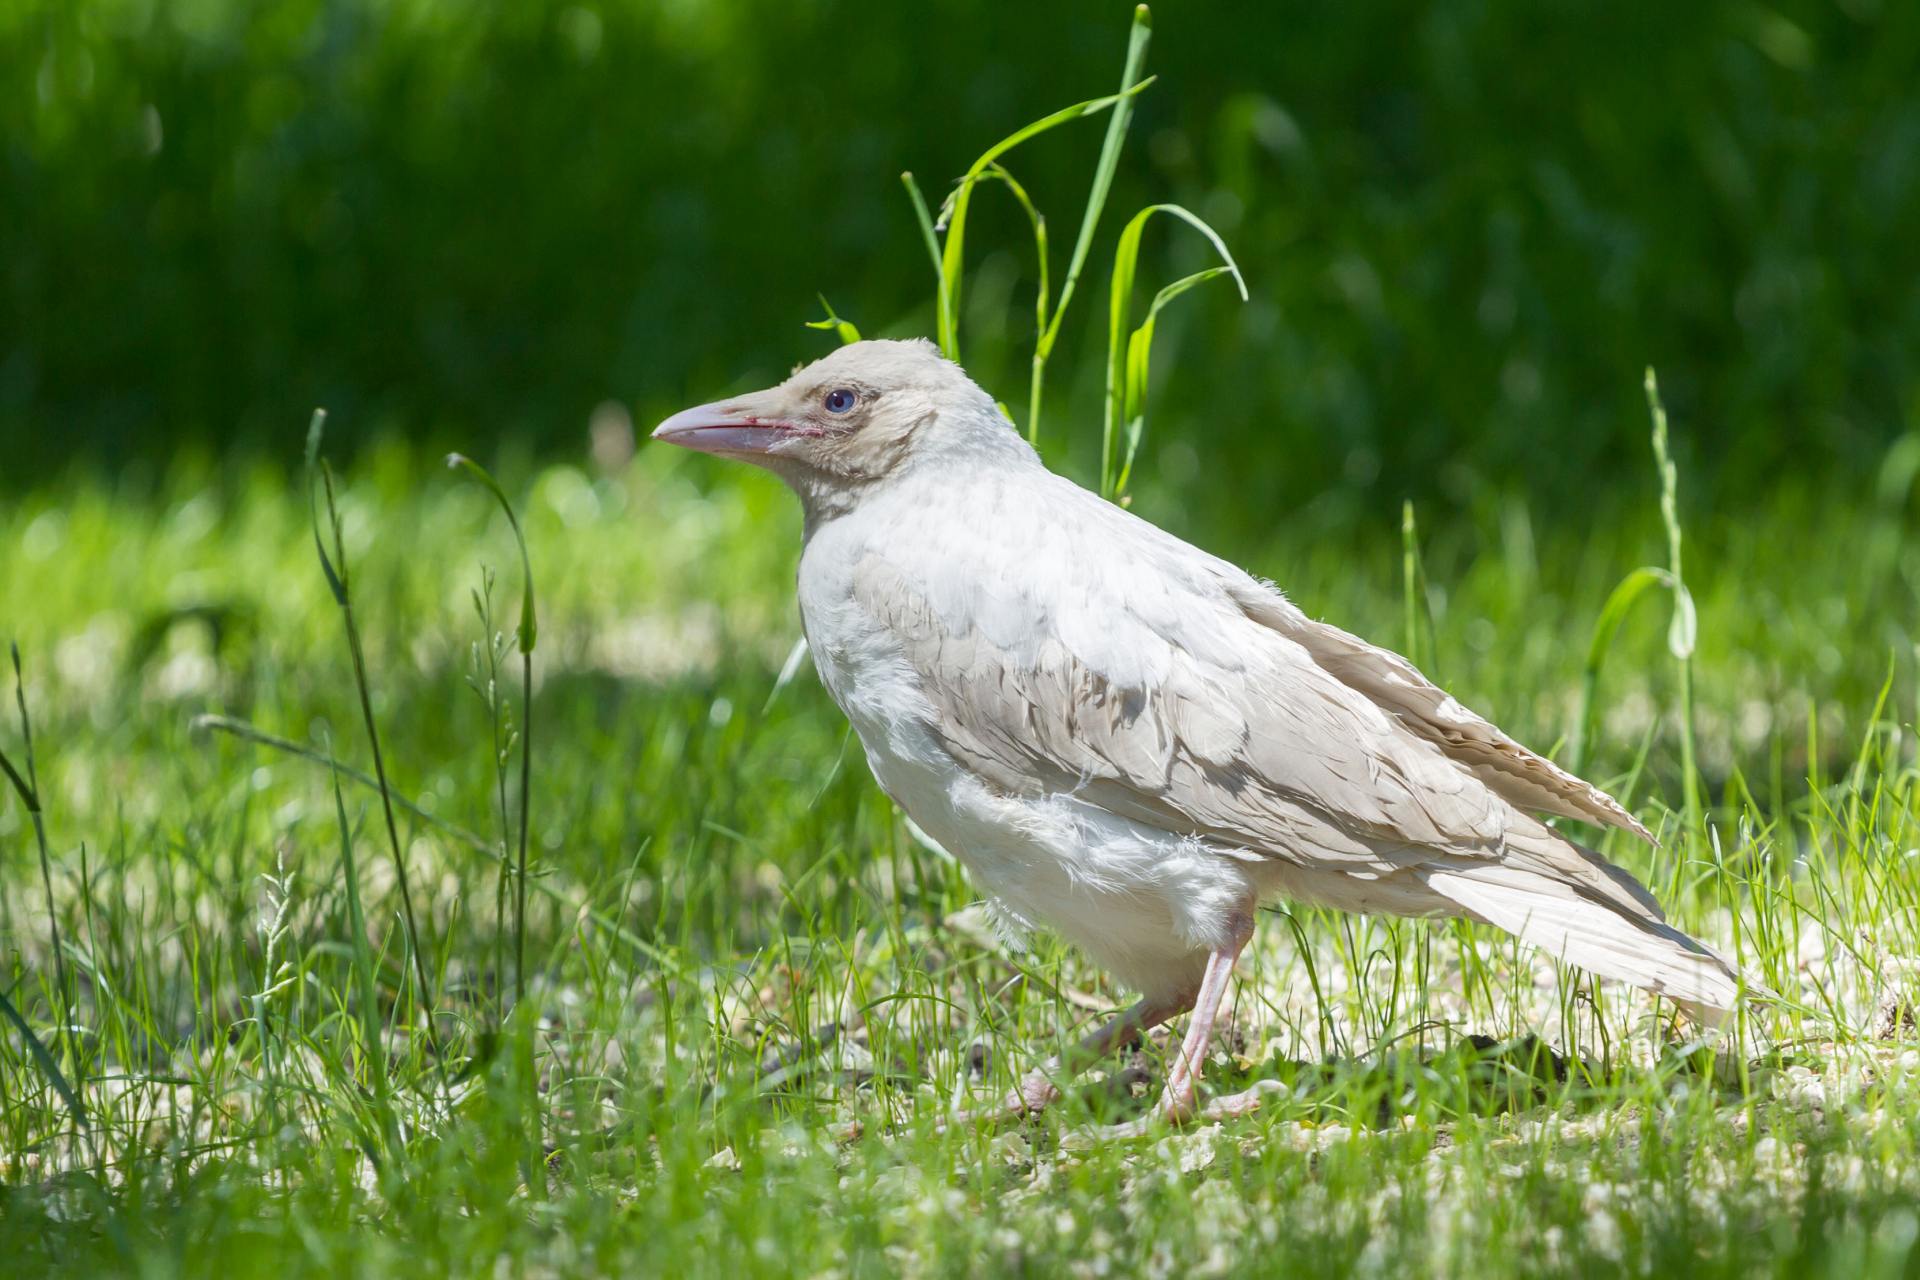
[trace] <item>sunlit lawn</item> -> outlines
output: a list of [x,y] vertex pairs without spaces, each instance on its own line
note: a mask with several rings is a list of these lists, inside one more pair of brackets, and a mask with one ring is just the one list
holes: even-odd
[[[1664,1005],[1554,968],[1491,932],[1276,908],[1243,966],[1209,1081],[1289,1080],[1257,1117],[1116,1141],[1100,1125],[1138,1114],[1158,1084],[1164,1042],[1108,1064],[1045,1119],[998,1133],[940,1128],[1129,994],[1057,946],[1012,953],[983,921],[965,877],[890,808],[809,668],[778,681],[798,629],[790,595],[799,516],[773,482],[645,448],[629,467],[560,466],[502,477],[525,519],[540,594],[523,1000],[500,855],[518,842],[518,552],[487,494],[393,449],[356,457],[340,475],[345,553],[434,1009],[428,1036],[379,792],[326,767],[373,768],[340,617],[316,558],[304,484],[276,468],[178,466],[153,488],[53,477],[0,509],[0,621],[20,642],[73,1024],[65,1030],[37,843],[18,798],[0,799],[0,988],[75,1087],[86,1127],[12,1024],[0,1036],[0,1248],[15,1267],[170,1274],[623,1272],[884,1275],[998,1271],[1399,1273],[1905,1274],[1920,1265],[1920,1035],[1913,1022],[1920,911],[1913,731],[1916,557],[1903,506],[1796,488],[1689,515],[1688,577],[1699,606],[1696,710],[1711,822],[1689,831],[1681,816],[1668,598],[1646,596],[1607,656],[1594,772],[1665,838],[1661,852],[1611,844],[1686,925],[1737,953],[1783,1000],[1751,1011],[1716,1063],[1686,1051]],[[1564,746],[1594,621],[1616,581],[1665,555],[1649,467],[1645,501],[1572,518],[1530,507],[1524,491],[1421,510],[1420,648],[1445,685],[1537,747]],[[1400,647],[1407,644],[1400,511],[1221,516],[1204,480],[1159,484],[1152,467],[1135,508],[1275,579],[1311,612]],[[303,756],[193,723],[209,714],[292,740]],[[0,750],[26,758],[9,696]],[[495,648],[475,612],[488,565]]]

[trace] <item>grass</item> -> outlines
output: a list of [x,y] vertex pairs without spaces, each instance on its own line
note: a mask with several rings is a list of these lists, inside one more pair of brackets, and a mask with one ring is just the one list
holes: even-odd
[[[1691,927],[1735,949],[1786,1001],[1754,1012],[1714,1071],[1675,1049],[1651,1000],[1587,983],[1484,931],[1287,909],[1269,918],[1230,998],[1234,1032],[1209,1069],[1218,1087],[1271,1076],[1289,1084],[1264,1113],[1235,1125],[1119,1143],[1089,1140],[1092,1125],[1144,1107],[1167,1046],[1157,1041],[1078,1091],[1058,1115],[1004,1134],[937,1131],[951,1110],[995,1091],[1125,993],[1055,946],[1010,954],[980,922],[962,873],[920,844],[873,787],[837,713],[806,675],[770,696],[794,633],[788,579],[799,523],[783,493],[756,477],[720,489],[707,462],[650,449],[618,472],[552,465],[510,484],[543,595],[531,710],[541,726],[526,913],[527,998],[513,1006],[514,899],[498,890],[515,838],[501,728],[464,680],[503,637],[479,634],[471,594],[493,557],[518,558],[496,497],[388,451],[338,477],[339,528],[429,976],[416,978],[378,789],[371,788],[355,668],[297,490],[276,473],[179,473],[148,496],[81,479],[32,494],[0,516],[0,610],[19,627],[57,919],[40,900],[32,817],[16,798],[0,809],[6,994],[76,1082],[93,1122],[86,1136],[23,1038],[0,1038],[0,1242],[25,1272],[630,1270],[895,1273],[1062,1267],[1218,1271],[1280,1258],[1292,1266],[1510,1274],[1616,1270],[1899,1274],[1912,1268],[1920,1059],[1910,1003],[1920,936],[1908,648],[1883,701],[1891,638],[1911,615],[1912,556],[1858,557],[1900,515],[1779,493],[1760,515],[1690,527],[1688,581],[1698,606],[1695,684],[1707,822],[1695,856],[1613,847]],[[1417,552],[1434,648],[1456,692],[1544,746],[1571,724],[1589,631],[1613,581],[1665,543],[1652,502],[1575,529],[1497,509],[1426,518]],[[1592,768],[1682,850],[1677,692],[1662,619],[1642,610],[1615,633]],[[1319,614],[1388,639],[1402,626],[1402,533],[1386,515],[1360,528],[1302,518],[1229,549]],[[311,759],[191,725],[211,712],[287,737]],[[55,922],[73,975],[73,1047],[62,1047]],[[1148,486],[1149,515],[1182,510],[1177,490]]]
[[[1603,846],[1656,888],[1679,924],[1723,946],[1780,999],[1746,1009],[1718,1054],[1686,1039],[1659,1001],[1557,967],[1500,935],[1456,923],[1368,920],[1276,903],[1235,981],[1209,1084],[1272,1083],[1268,1106],[1248,1120],[1119,1140],[1100,1127],[1150,1104],[1170,1046],[1163,1034],[1103,1066],[1043,1118],[1001,1133],[946,1126],[1129,995],[1047,940],[1016,953],[990,929],[963,874],[883,800],[824,692],[791,669],[798,513],[774,484],[663,449],[623,462],[442,473],[394,445],[336,475],[321,462],[306,495],[275,469],[178,463],[147,488],[75,471],[0,509],[0,614],[24,651],[0,819],[0,1253],[22,1274],[664,1274],[1308,1273],[1894,1275],[1920,1273],[1920,768],[1913,745],[1916,558],[1907,514],[1913,447],[1889,457],[1878,504],[1790,481],[1729,511],[1690,509],[1683,579],[1679,479],[1650,375],[1657,485],[1572,516],[1539,517],[1519,491],[1375,514],[1327,502],[1275,520],[1232,503],[1232,481],[1174,465],[1186,445],[1143,437],[1153,320],[1166,300],[1233,265],[1214,232],[1179,206],[1149,205],[1127,224],[1113,270],[1099,488],[1281,582],[1311,612],[1406,647],[1462,697],[1534,744],[1575,754],[1664,837],[1659,851],[1611,838]],[[1058,301],[1038,293],[1027,429],[1036,432],[1046,363],[1111,182],[1147,43],[1137,14],[1120,94],[1046,117],[985,152],[935,221],[906,182],[937,271],[940,339],[957,351],[966,210],[977,182],[1003,182],[1025,208],[1044,265],[1045,222],[999,158],[1043,128],[1111,108],[1093,189]],[[1155,211],[1190,222],[1226,263],[1167,285],[1130,331],[1138,233]],[[497,616],[495,568],[512,538],[521,602],[512,630]],[[1675,599],[1668,626],[1631,606],[1652,585]],[[822,298],[826,332],[858,336]]]
[[[1029,442],[1039,444],[1046,372],[1093,242],[1121,157],[1137,96],[1153,83],[1141,77],[1152,32],[1149,8],[1142,3],[1134,8],[1119,93],[1070,105],[1033,121],[996,142],[978,157],[943,204],[936,223],[911,172],[901,175],[935,271],[937,344],[948,358],[963,363],[960,341],[966,238],[972,195],[981,182],[1003,183],[1025,214],[1033,237],[1037,283],[1025,433]],[[1155,203],[1141,209],[1125,224],[1116,244],[1109,293],[1108,350],[1098,492],[1128,506],[1128,486],[1145,427],[1151,353],[1158,316],[1167,305],[1187,291],[1216,277],[1231,277],[1243,302],[1250,296],[1240,271],[1222,238],[1205,220],[1179,204]],[[999,161],[1028,140],[1066,124],[1102,112],[1109,118],[1078,232],[1057,301],[1050,299],[1050,254],[1046,220],[1020,182]],[[1139,326],[1130,328],[1142,234],[1155,213],[1174,218],[1202,236],[1224,264],[1188,274],[1159,289]],[[822,299],[829,317],[808,327],[835,329],[844,341],[857,340],[858,330],[843,324]]]

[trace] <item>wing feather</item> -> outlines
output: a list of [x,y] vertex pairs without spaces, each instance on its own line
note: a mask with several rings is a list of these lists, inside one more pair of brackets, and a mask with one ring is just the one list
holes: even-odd
[[1247,616],[1300,644],[1319,666],[1397,718],[1412,731],[1473,772],[1476,777],[1516,807],[1629,831],[1652,844],[1652,834],[1610,795],[1523,746],[1433,684],[1402,656],[1368,643],[1335,626],[1311,620],[1276,591],[1234,571],[1227,587]]
[[[1126,818],[1206,840],[1232,855],[1286,860],[1308,868],[1382,878],[1429,861],[1436,854],[1526,865],[1608,901],[1624,892],[1603,866],[1517,810],[1475,773],[1320,665],[1300,643],[1254,619],[1194,561],[1180,567],[1120,557],[1125,574],[1102,579],[1096,558],[1069,559],[1079,579],[1066,590],[1039,568],[1009,570],[992,583],[991,635],[964,606],[943,609],[936,599],[965,600],[971,593],[948,586],[929,593],[903,564],[912,548],[869,548],[853,568],[855,603],[898,640],[932,708],[933,734],[957,761],[1008,795],[1071,791]],[[1156,579],[1151,622],[1131,607],[1132,582]]]

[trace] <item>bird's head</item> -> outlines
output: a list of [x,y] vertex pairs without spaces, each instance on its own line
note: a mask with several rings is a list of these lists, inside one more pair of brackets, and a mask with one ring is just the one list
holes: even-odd
[[684,410],[663,421],[652,433],[655,439],[757,465],[781,475],[808,503],[842,496],[891,480],[931,456],[964,453],[1031,453],[985,392],[928,341],[869,340],[850,344],[798,370],[780,385]]

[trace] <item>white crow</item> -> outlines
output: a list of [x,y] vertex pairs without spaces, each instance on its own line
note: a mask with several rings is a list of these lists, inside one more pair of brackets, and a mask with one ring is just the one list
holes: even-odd
[[[1651,836],[1613,798],[1525,748],[1428,681],[1405,659],[1305,615],[1271,586],[1050,472],[966,372],[924,341],[865,341],[846,346],[769,389],[686,410],[660,424],[654,438],[768,468],[795,490],[805,509],[797,592],[805,634],[822,681],[858,733],[876,781],[923,829],[960,860],[1010,927],[1051,926],[1144,997],[1081,1045],[1088,1055],[1189,1010],[1193,1015],[1160,1104],[1169,1119],[1191,1117],[1217,1010],[1262,899],[1285,897],[1353,911],[1472,918],[1503,928],[1561,959],[1670,997],[1709,1022],[1734,1006],[1741,982],[1726,960],[1667,924],[1654,897],[1628,874],[1534,817],[1542,813]],[[1005,1103],[1009,1111],[1037,1110],[1059,1096],[1046,1072],[1034,1071]],[[1208,1108],[1224,1115],[1255,1104],[1251,1093]]]

